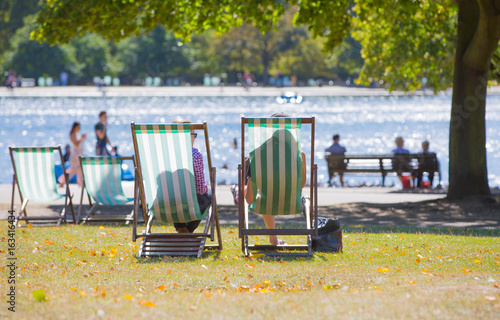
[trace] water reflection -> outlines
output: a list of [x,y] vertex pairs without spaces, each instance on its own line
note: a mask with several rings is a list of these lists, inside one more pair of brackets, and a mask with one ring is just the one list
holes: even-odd
[[[87,132],[89,136],[84,146],[85,155],[93,155],[95,146],[94,124],[98,121],[98,112],[105,109],[108,114],[108,135],[112,145],[117,145],[121,155],[131,155],[133,151],[129,122],[144,123],[148,122],[169,123],[180,117],[189,119],[193,122],[207,121],[214,167],[218,168],[218,182],[236,182],[236,169],[240,159],[239,150],[233,149],[233,139],[240,147],[240,116],[256,117],[267,116],[281,110],[295,116],[316,116],[316,162],[319,167],[319,181],[326,181],[327,169],[323,157],[323,150],[330,145],[333,133],[340,133],[342,144],[347,147],[349,153],[363,154],[388,153],[393,147],[395,137],[400,135],[405,138],[405,146],[412,152],[419,152],[422,140],[430,140],[432,151],[436,152],[441,163],[444,180],[447,184],[449,119],[450,115],[450,95],[403,97],[306,97],[301,105],[278,105],[273,97],[121,97],[79,98],[0,98],[0,146],[4,150],[0,154],[0,183],[11,183],[12,171],[7,146],[48,145],[69,145],[69,129],[72,122],[78,119],[82,124],[81,132]],[[489,96],[487,104],[487,145],[489,178],[491,185],[500,185],[500,108],[500,96]],[[366,181],[368,185],[380,182],[380,176],[376,175],[370,177],[348,176],[347,182],[354,184]],[[302,138],[302,146],[305,153],[310,153],[310,135],[304,131]],[[195,142],[203,150],[203,134]]]

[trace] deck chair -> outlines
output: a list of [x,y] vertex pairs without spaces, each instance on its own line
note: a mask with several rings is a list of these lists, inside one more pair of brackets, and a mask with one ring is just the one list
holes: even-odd
[[[215,169],[211,164],[210,150],[206,123],[200,124],[131,124],[136,163],[136,184],[134,200],[133,241],[137,238],[143,237],[138,256],[193,256],[200,257],[205,248],[214,248],[222,250],[222,243],[217,208],[215,186],[216,188]],[[194,172],[192,156],[191,133],[195,130],[203,130],[204,132],[212,195],[211,207],[205,212],[200,212],[195,189]],[[200,220],[205,221],[205,226],[202,233],[152,233],[151,228],[154,220],[161,223],[179,223]],[[141,234],[136,232],[139,199],[141,200],[144,219],[147,223],[146,228]],[[214,228],[216,228],[218,245],[205,245],[207,237],[214,241]]]
[[[9,147],[10,154],[14,171],[12,191],[11,211],[14,210],[15,191],[16,185],[19,193],[22,205],[15,219],[16,226],[21,219],[34,225],[59,225],[63,222],[66,222],[66,215],[68,204],[71,211],[73,222],[76,222],[75,217],[71,194],[68,184],[66,184],[66,194],[62,195],[58,193],[55,171],[54,151],[58,151],[60,156],[61,163],[64,163],[62,153],[60,147],[27,147],[21,148]],[[29,201],[47,203],[60,199],[65,197],[65,203],[64,208],[59,215],[45,216],[29,216],[28,218],[26,207]],[[63,164],[62,168],[64,176],[68,177]]]
[[[311,185],[309,198],[302,198],[301,191],[302,175],[302,163],[300,137],[300,131],[302,124],[311,124],[311,162],[314,161],[314,140],[315,118],[242,118],[241,125],[241,150],[241,163],[238,168],[239,174],[239,235],[242,240],[242,249],[246,257],[253,251],[273,250],[268,255],[312,255],[312,237],[317,235],[317,165],[313,163],[311,167]],[[259,214],[280,215],[304,214],[306,219],[306,229],[261,229],[249,228],[248,211]],[[307,245],[249,245],[249,237],[258,235],[302,235],[307,237]],[[246,183],[247,170],[251,171],[254,202],[247,207],[245,203],[243,191]],[[246,156],[245,151],[245,130],[246,126],[249,143],[249,168],[244,164]]]
[[126,215],[96,215],[95,212],[99,205],[119,206],[124,205],[134,200],[131,198],[127,198],[123,192],[121,174],[122,176],[121,165],[123,160],[132,160],[135,168],[134,157],[87,157],[81,156],[80,160],[83,176],[83,184],[79,210],[78,215],[78,221],[80,221],[83,203],[84,193],[84,188],[87,192],[87,195],[90,208],[87,212],[86,217],[82,219],[82,223],[91,222],[124,222],[128,225],[133,219],[133,211]]

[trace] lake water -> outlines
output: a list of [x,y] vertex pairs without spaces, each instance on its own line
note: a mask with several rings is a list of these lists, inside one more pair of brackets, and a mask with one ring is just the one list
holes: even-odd
[[[113,145],[118,145],[121,155],[133,155],[130,125],[131,120],[137,123],[169,123],[181,116],[195,122],[207,121],[213,162],[218,169],[217,178],[219,183],[235,183],[237,175],[236,168],[239,161],[239,149],[232,148],[233,138],[240,146],[240,116],[253,117],[268,116],[277,111],[286,112],[293,116],[315,116],[317,121],[316,130],[316,149],[315,160],[319,167],[319,180],[323,185],[327,179],[327,170],[323,150],[330,145],[333,133],[340,133],[342,143],[350,154],[372,154],[389,153],[394,147],[394,137],[401,135],[405,140],[405,147],[412,152],[420,152],[422,140],[430,140],[430,150],[436,152],[441,164],[444,185],[448,185],[448,143],[451,96],[443,94],[438,96],[390,97],[305,97],[304,102],[298,105],[278,105],[273,97],[113,97],[91,98],[44,98],[28,97],[24,98],[6,97],[0,98],[0,183],[11,183],[13,171],[8,150],[8,146],[24,146],[63,145],[69,144],[69,129],[74,120],[79,120],[83,126],[81,132],[89,133],[83,149],[88,156],[94,154],[95,139],[94,126],[97,121],[99,111],[106,110],[108,114],[108,136]],[[488,177],[491,186],[500,186],[500,96],[493,95],[487,97],[487,139]],[[380,183],[380,175],[346,175],[345,180],[351,185],[365,184],[374,186]],[[311,136],[304,131],[302,138],[303,151],[307,154],[310,150]],[[195,146],[203,149],[203,136],[199,135]],[[397,180],[394,176],[386,180],[386,185],[390,185]],[[226,163],[228,170],[222,168]]]

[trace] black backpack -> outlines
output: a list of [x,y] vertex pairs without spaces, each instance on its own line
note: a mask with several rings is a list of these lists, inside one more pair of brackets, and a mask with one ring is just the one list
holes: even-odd
[[318,217],[318,236],[313,238],[312,242],[312,246],[314,251],[323,252],[342,252],[342,231],[339,222],[337,218],[324,218]]

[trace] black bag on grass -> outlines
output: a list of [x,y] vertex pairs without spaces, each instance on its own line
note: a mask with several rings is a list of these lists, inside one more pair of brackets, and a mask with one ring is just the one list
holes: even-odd
[[339,222],[337,218],[324,218],[318,217],[318,236],[313,238],[312,242],[312,246],[314,251],[323,252],[342,252],[342,231]]

